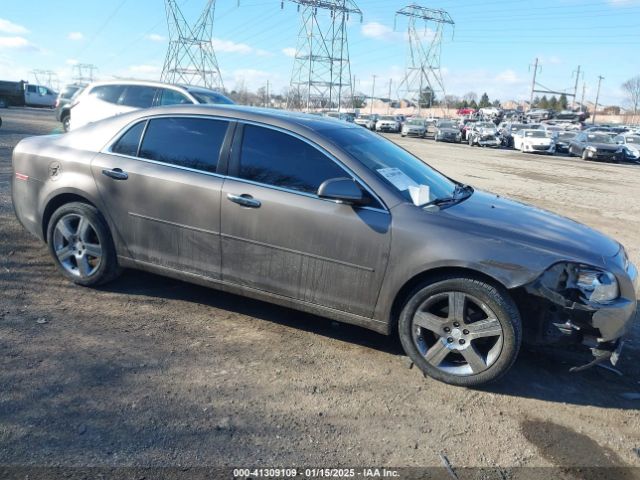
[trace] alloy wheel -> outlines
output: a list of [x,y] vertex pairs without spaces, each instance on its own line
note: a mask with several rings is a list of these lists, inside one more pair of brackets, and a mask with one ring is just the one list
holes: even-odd
[[452,291],[434,295],[424,301],[416,311],[412,323],[412,332],[413,342],[422,356],[434,367],[447,373],[461,376],[478,374],[488,369],[498,358],[502,349],[503,339],[503,329],[496,315],[486,304],[475,297],[464,292]]
[[55,226],[53,234],[53,248],[60,265],[71,275],[85,279],[91,276],[99,269],[103,256],[102,247],[94,225],[84,216],[76,213],[70,213],[60,218]]

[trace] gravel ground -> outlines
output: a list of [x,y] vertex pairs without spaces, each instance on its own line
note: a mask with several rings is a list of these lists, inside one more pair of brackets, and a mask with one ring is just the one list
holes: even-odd
[[[441,455],[445,455],[454,469],[464,467],[493,467],[640,466],[640,330],[637,319],[619,367],[622,375],[600,368],[569,375],[570,360],[561,352],[523,352],[512,371],[500,383],[478,390],[455,388],[424,378],[416,368],[411,369],[395,340],[352,326],[132,270],[110,285],[94,290],[73,286],[57,274],[44,246],[25,232],[14,217],[10,199],[11,149],[22,137],[60,130],[50,110],[0,109],[4,123],[0,131],[0,465],[205,466],[310,466],[442,466]],[[602,230],[625,243],[634,262],[640,263],[640,166],[594,164],[561,157],[546,157],[390,136],[444,173],[471,184],[558,212]]]

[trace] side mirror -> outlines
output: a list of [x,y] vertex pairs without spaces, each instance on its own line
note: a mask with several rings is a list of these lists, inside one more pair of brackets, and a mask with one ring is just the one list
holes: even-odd
[[321,198],[333,200],[339,203],[354,205],[365,205],[369,202],[369,198],[365,196],[363,190],[357,182],[350,178],[336,178],[332,179],[328,179],[321,184],[318,190],[317,195]]

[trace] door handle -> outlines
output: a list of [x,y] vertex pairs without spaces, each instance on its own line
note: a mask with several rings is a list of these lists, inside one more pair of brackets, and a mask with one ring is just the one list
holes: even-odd
[[127,180],[128,178],[128,174],[121,169],[119,168],[115,168],[110,170],[106,169],[102,169],[102,174],[116,180]]
[[244,207],[251,208],[258,208],[261,206],[261,202],[255,199],[250,195],[247,194],[237,195],[229,193],[227,195],[227,199]]

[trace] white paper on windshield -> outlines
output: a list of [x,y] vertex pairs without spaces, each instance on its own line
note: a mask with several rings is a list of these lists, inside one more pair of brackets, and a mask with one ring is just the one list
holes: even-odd
[[411,197],[412,201],[416,206],[420,206],[424,205],[430,201],[430,191],[429,186],[422,184],[418,186],[409,186],[408,190]]
[[384,168],[376,170],[385,178],[395,187],[400,191],[404,191],[411,187],[416,187],[419,185],[398,168]]

